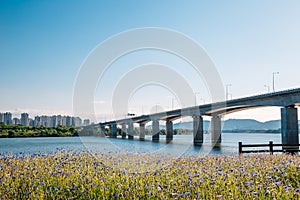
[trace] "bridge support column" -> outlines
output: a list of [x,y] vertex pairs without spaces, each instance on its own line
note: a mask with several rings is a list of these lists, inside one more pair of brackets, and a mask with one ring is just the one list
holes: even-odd
[[111,125],[108,125],[108,136],[111,137],[111,133],[112,133],[111,129]]
[[100,135],[101,137],[105,137],[105,126],[100,125]]
[[152,120],[152,141],[156,142],[159,141],[159,122],[158,120],[154,120],[153,122]]
[[128,139],[134,139],[134,127],[132,122],[131,121],[128,125]]
[[201,116],[193,116],[193,133],[194,141],[194,145],[202,145],[203,143],[203,117]]
[[166,141],[167,143],[172,141],[173,139],[173,122],[171,120],[167,119],[166,124]]
[[122,139],[126,139],[126,124],[122,124],[121,135],[122,135]]
[[[299,134],[298,117],[297,108],[293,107],[284,107],[286,108],[281,108],[281,122],[282,140],[282,144],[299,144]],[[300,148],[297,146],[293,146],[287,147],[289,146],[283,146],[283,150],[285,150],[288,152],[293,153],[292,149],[293,150],[297,150]]]
[[117,137],[117,124],[112,124],[110,127],[110,137],[115,138]]
[[139,124],[140,132],[140,140],[145,140],[145,123],[141,123]]
[[216,115],[213,115],[211,121],[211,137],[212,143],[216,144],[221,143],[221,134],[222,130],[221,123],[221,117]]

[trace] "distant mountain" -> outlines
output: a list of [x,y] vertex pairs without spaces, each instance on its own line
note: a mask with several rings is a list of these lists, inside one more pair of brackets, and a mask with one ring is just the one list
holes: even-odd
[[[260,122],[256,120],[252,119],[228,119],[223,122],[223,129],[224,131],[237,130],[277,130],[281,128],[281,121],[279,120],[275,120],[264,122]],[[185,129],[192,130],[193,128],[193,123],[194,122],[191,121],[187,122],[183,122],[175,123],[173,127],[175,129]],[[204,120],[204,131],[209,131],[210,129],[210,121],[206,120]],[[160,125],[160,129],[165,129],[165,125]],[[151,124],[150,126],[147,126],[147,128],[151,128]],[[300,122],[299,120],[299,124],[300,126]]]
[[266,130],[264,126],[264,123],[251,119],[228,119],[230,120],[226,120],[223,125],[223,130]]
[[[174,124],[174,127],[172,128],[177,129],[187,129],[192,130],[193,128],[193,122],[191,121],[189,122],[182,122]],[[206,120],[203,121],[204,126],[204,130],[206,130],[206,131],[210,129],[210,121]]]
[[271,120],[273,121],[268,121],[264,123],[264,125],[267,130],[271,130],[280,129],[281,127],[281,121],[279,120]]
[[[230,119],[223,122],[223,130],[227,130],[225,131],[232,130],[259,130],[278,129],[280,126],[280,121],[277,122],[279,122],[279,126],[278,123],[272,121],[264,123],[251,119]],[[183,122],[174,124],[174,129],[182,128],[183,129],[188,129],[192,130],[193,126],[193,122],[191,121],[189,122]],[[210,121],[206,120],[204,120],[204,130],[206,131],[210,130]]]
[[[229,131],[230,130],[277,130],[281,128],[281,121],[279,120],[275,120],[264,122],[260,122],[256,120],[250,119],[228,119],[223,122],[223,130]],[[183,129],[188,129],[192,130],[193,126],[193,122],[191,121],[189,122],[183,122],[174,124],[174,129],[182,128]],[[206,120],[204,120],[204,130],[207,131],[210,129],[210,121]],[[299,120],[299,124],[300,126],[300,122]]]

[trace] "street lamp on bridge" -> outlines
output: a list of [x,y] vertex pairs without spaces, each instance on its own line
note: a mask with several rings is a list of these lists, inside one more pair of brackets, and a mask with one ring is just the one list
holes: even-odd
[[171,103],[172,107],[172,111],[174,108],[174,100],[177,100],[174,98],[172,98],[172,103],[171,101],[172,105]]
[[233,84],[226,84],[226,102],[229,98],[229,87],[233,86],[231,85]]
[[200,92],[195,92],[194,97],[195,95],[195,107],[197,104],[197,94],[200,94]]
[[158,107],[159,103],[156,103],[155,109],[157,114],[158,111]]
[[203,98],[201,98],[199,99],[203,101],[203,104],[205,104],[205,99]]
[[278,72],[273,72],[273,92],[275,92],[275,75],[278,75],[280,73]]
[[270,90],[270,86],[268,85],[264,85],[264,87],[266,87],[269,94]]

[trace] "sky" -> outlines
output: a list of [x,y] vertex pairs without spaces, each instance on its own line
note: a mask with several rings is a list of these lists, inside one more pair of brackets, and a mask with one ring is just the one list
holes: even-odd
[[[221,77],[224,87],[230,83],[229,92],[234,98],[264,93],[269,89],[265,85],[272,87],[272,72],[280,72],[275,77],[276,91],[300,87],[299,71],[300,61],[300,2],[296,0],[281,1],[277,0],[227,1],[193,1],[161,0],[143,1],[136,0],[120,1],[93,1],[65,0],[40,1],[36,0],[2,0],[0,6],[0,112],[9,111],[18,114],[22,112],[29,112],[31,116],[46,114],[65,114],[73,115],[73,92],[77,76],[84,62],[98,45],[115,35],[128,30],[147,27],[155,27],[173,30],[188,36],[202,46],[213,61]],[[113,119],[115,117],[112,111],[111,105],[114,88],[123,75],[135,67],[147,63],[162,63],[169,66],[185,78],[195,93],[197,104],[210,102],[211,98],[204,81],[195,76],[191,67],[179,58],[173,55],[152,50],[145,50],[140,52],[134,52],[121,58],[110,66],[98,84],[95,94],[95,110],[98,121]],[[132,92],[128,104],[128,112],[139,114],[150,113],[182,107],[176,95],[166,88],[156,85],[147,85]],[[262,121],[280,119],[280,108],[267,108],[263,109],[239,112],[225,117],[230,118],[252,118]]]

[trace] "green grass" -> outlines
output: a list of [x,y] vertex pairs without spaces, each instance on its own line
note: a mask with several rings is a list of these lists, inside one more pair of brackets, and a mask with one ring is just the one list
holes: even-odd
[[40,153],[32,155],[0,155],[0,199],[120,199],[247,199],[300,199],[300,157],[288,155],[222,156],[194,156],[178,158],[171,156],[140,154],[127,154],[99,153],[67,151],[62,150],[48,155]]

